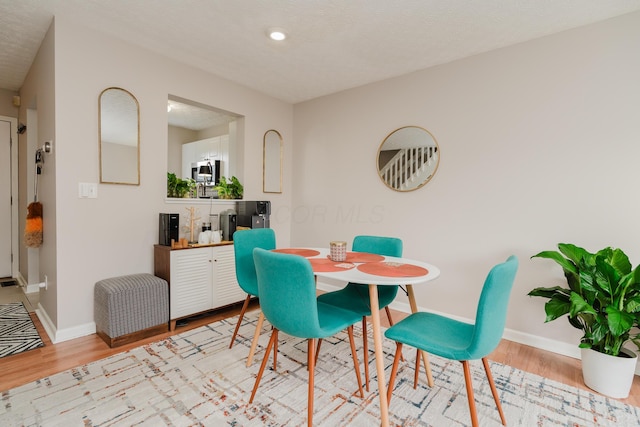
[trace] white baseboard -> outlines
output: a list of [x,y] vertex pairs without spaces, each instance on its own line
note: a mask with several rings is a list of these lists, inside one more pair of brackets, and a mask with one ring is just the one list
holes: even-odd
[[28,284],[20,272],[18,272],[15,278],[18,282],[19,286],[22,287],[23,291],[27,294],[40,292],[39,291],[39,284]]
[[[574,358],[579,360],[581,357],[578,345],[550,339],[506,328],[502,338],[512,341],[554,353]],[[323,282],[318,281],[317,286],[318,289],[326,292],[338,290],[344,287],[344,282],[323,278]],[[446,316],[467,323],[474,323],[476,319],[470,319],[426,309],[418,306],[418,310]],[[405,313],[411,313],[410,304],[401,302],[395,301],[389,306],[393,309]],[[635,374],[640,376],[640,359],[636,366]]]
[[40,289],[39,284],[27,284],[25,289],[25,293],[38,293]]
[[36,313],[53,344],[55,344],[69,340],[85,336],[90,335],[96,332],[96,326],[94,322],[92,322],[70,328],[62,329],[57,329],[56,327],[40,303],[37,306]]

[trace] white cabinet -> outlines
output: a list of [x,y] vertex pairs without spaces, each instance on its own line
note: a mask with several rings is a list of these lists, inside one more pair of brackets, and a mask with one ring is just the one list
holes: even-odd
[[212,160],[221,160],[223,171],[226,169],[228,172],[229,152],[229,135],[223,135],[221,136],[208,138],[188,143],[182,144],[182,172],[184,176],[191,177],[191,168],[193,163]]
[[156,245],[154,251],[155,275],[169,281],[169,293],[171,330],[175,329],[175,320],[241,301],[246,298],[246,294],[238,285],[235,273],[234,245],[230,244],[210,246],[186,249],[172,249],[166,246]]
[[170,261],[171,276],[169,281],[170,299],[170,319],[175,319],[211,309],[213,298],[213,287],[212,248],[196,248],[187,250],[175,250],[171,252]]

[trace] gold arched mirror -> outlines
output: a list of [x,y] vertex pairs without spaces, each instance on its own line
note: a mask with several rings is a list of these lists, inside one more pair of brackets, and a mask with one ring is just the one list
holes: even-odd
[[120,88],[110,87],[101,92],[99,99],[99,135],[100,183],[140,185],[139,156],[139,105],[137,99],[128,91]]
[[406,126],[398,129],[389,134],[383,141],[378,149],[377,164],[378,172],[381,179],[389,188],[398,191],[413,191],[425,185],[434,176],[439,164],[440,152],[437,142],[431,133],[423,128],[415,126]]
[[282,177],[283,161],[282,157],[283,153],[282,140],[281,134],[275,130],[269,130],[264,134],[263,143],[263,193],[282,193]]

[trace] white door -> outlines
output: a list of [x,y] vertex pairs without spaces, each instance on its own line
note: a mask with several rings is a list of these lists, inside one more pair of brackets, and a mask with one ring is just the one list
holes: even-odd
[[11,250],[12,246],[11,213],[11,149],[11,127],[9,121],[0,120],[0,277],[12,277],[12,269]]

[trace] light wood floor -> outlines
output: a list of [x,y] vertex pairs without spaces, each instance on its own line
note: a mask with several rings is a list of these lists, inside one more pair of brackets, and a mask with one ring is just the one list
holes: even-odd
[[[45,344],[44,347],[0,359],[0,391],[6,390],[96,360],[206,324],[238,314],[241,305],[237,305],[201,318],[190,321],[188,325],[176,328],[175,332],[162,334],[111,350],[96,334],[53,345],[35,314],[31,315]],[[579,388],[586,389],[582,381],[580,362],[575,359],[559,355],[509,341],[503,340],[495,351],[490,355],[489,359],[532,373]],[[620,400],[626,403],[640,407],[640,377],[636,375],[629,398]],[[407,315],[392,310],[395,323]],[[386,317],[382,311],[383,324],[386,324]],[[255,302],[251,308],[258,307]]]

